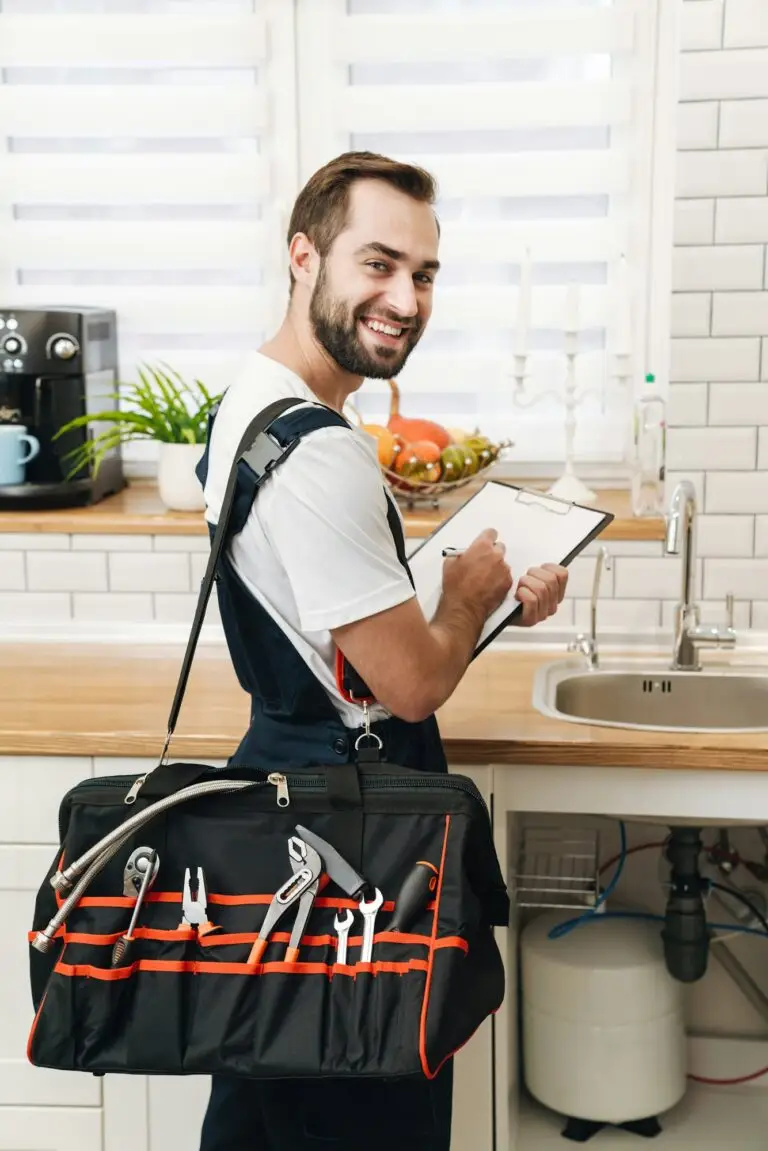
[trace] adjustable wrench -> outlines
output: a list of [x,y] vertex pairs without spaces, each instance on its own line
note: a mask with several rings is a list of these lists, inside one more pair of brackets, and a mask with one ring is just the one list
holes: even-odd
[[341,913],[337,913],[334,922],[334,927],[336,931],[338,939],[337,952],[337,963],[341,965],[347,965],[348,936],[354,917],[352,910],[347,907],[342,918]]
[[360,899],[359,909],[364,921],[362,946],[360,958],[361,963],[371,963],[372,955],[375,921],[377,913],[384,901],[382,893],[377,887],[371,900]]

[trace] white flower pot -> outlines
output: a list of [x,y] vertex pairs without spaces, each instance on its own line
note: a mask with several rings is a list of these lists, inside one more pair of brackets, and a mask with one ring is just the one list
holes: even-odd
[[158,473],[158,488],[160,499],[169,510],[184,511],[202,511],[205,507],[202,487],[194,470],[205,449],[205,444],[192,444],[160,443],[159,448]]

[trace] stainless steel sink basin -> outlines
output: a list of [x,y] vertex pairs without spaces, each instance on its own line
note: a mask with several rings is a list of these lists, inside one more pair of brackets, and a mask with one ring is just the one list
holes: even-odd
[[728,665],[694,672],[671,671],[662,664],[605,663],[600,667],[592,670],[582,661],[562,660],[541,667],[535,676],[532,703],[543,714],[566,721],[614,727],[662,731],[717,732],[731,733],[768,731],[768,671]]

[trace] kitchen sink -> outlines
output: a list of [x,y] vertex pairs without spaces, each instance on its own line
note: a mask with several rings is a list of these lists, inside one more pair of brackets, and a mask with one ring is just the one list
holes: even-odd
[[720,732],[728,733],[768,731],[768,669],[754,669],[725,665],[697,671],[672,671],[661,662],[657,665],[614,664],[590,668],[581,661],[563,660],[540,667],[534,677],[533,704],[542,714],[565,721],[603,726],[659,731]]

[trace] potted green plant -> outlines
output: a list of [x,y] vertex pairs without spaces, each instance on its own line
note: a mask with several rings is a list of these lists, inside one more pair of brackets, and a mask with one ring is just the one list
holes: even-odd
[[71,461],[70,476],[88,463],[96,473],[107,452],[122,444],[136,440],[153,440],[159,442],[158,489],[161,500],[171,510],[193,511],[204,509],[203,493],[194,470],[205,448],[208,414],[221,398],[221,394],[212,395],[199,379],[187,383],[178,372],[163,363],[158,369],[143,364],[137,371],[138,380],[124,385],[110,397],[125,405],[119,409],[85,414],[70,421],[58,430],[54,439],[73,429],[97,424],[105,427],[64,457]]

